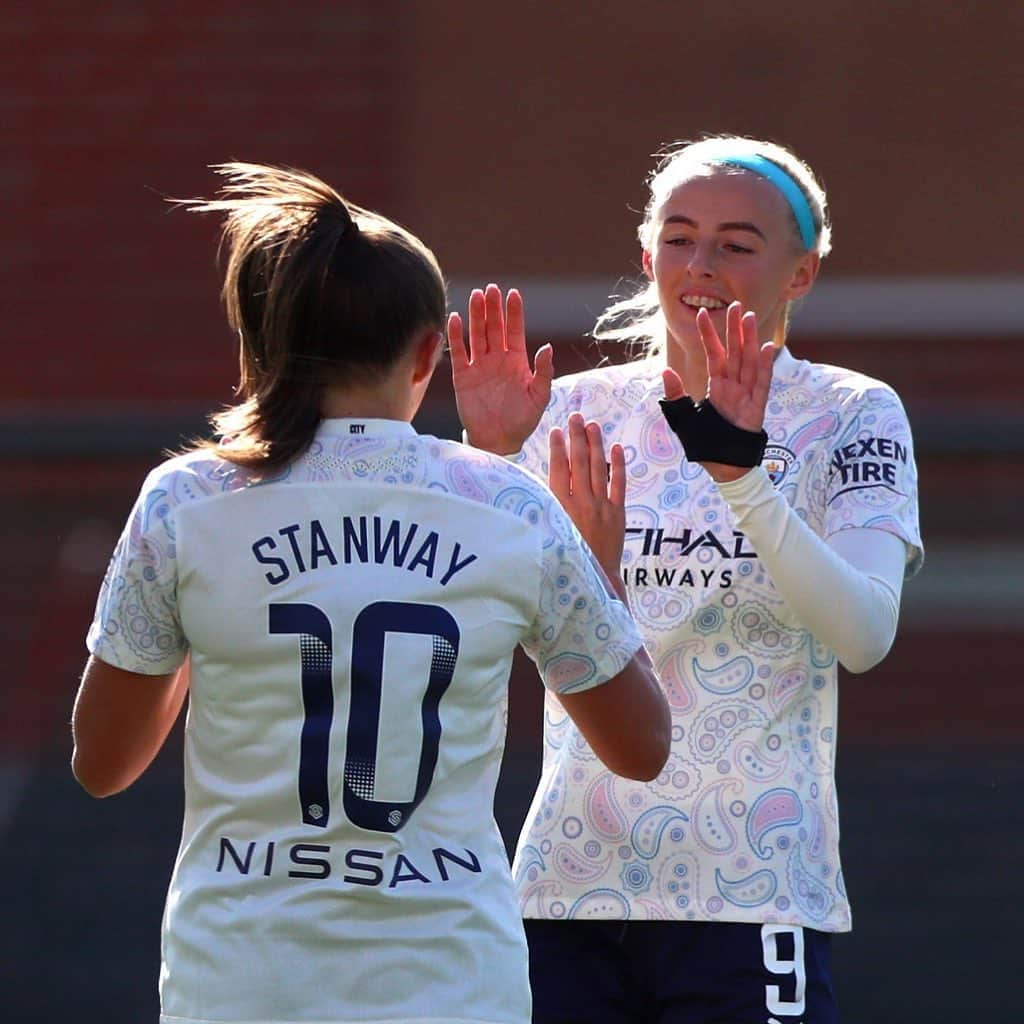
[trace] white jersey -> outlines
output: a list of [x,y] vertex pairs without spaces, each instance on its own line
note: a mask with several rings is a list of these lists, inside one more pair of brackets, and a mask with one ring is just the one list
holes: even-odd
[[638,633],[558,502],[535,478],[500,458],[424,435],[397,421],[330,420],[323,423],[309,451],[278,476],[262,484],[209,451],[173,458],[149,474],[108,571],[87,643],[97,658],[131,672],[171,673],[191,654],[191,686],[185,738],[185,817],[163,923],[162,1021],[171,1024],[210,1022],[517,1022],[530,1020],[526,948],[507,856],[493,817],[493,799],[505,737],[507,684],[514,647],[521,642],[553,692],[572,692],[600,684],[621,671],[641,644]]
[[[627,466],[626,533],[622,570],[633,610],[673,711],[672,751],[662,773],[648,785],[616,777],[602,766],[555,700],[545,702],[544,774],[518,845],[514,869],[522,912],[527,918],[678,920],[780,923],[831,931],[849,930],[850,912],[841,872],[835,782],[837,667],[835,656],[796,621],[707,473],[685,459],[660,410],[661,366],[650,361],[600,368],[556,381],[550,405],[517,460],[541,475],[547,472],[547,433],[575,411],[602,424],[605,444],[622,443]],[[796,360],[784,348],[776,359],[765,425],[769,440],[762,464],[796,513],[823,539],[844,528],[869,527],[894,533],[907,544],[909,575],[923,556],[917,522],[916,473],[908,423],[898,398],[888,386],[850,371]]]

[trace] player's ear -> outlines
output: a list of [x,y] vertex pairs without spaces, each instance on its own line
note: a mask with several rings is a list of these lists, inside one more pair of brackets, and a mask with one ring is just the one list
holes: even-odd
[[808,293],[813,285],[820,267],[820,255],[815,252],[807,252],[802,255],[794,271],[784,296],[788,302],[802,297]]
[[642,248],[642,266],[644,273],[649,280],[654,280],[653,267],[652,258],[650,252],[647,248]]
[[413,373],[413,384],[420,384],[429,380],[442,356],[444,344],[444,335],[438,331],[428,331],[423,333],[415,344],[415,355]]

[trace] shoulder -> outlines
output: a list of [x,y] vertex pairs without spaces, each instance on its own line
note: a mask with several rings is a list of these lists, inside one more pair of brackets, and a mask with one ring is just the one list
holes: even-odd
[[856,370],[836,365],[793,359],[792,381],[800,385],[832,394],[836,402],[880,401],[901,404],[896,391],[887,383]]
[[443,465],[443,476],[438,481],[448,494],[484,507],[505,521],[499,528],[503,539],[509,539],[514,533],[543,560],[577,546],[576,531],[571,520],[547,485],[523,464],[455,442],[439,442],[438,452]]
[[504,457],[457,442],[421,435],[421,440],[428,442],[440,465],[445,489],[457,496],[503,510],[517,512],[524,500],[546,506],[560,507],[553,495],[544,483],[530,471]]
[[840,423],[868,416],[880,417],[893,424],[899,423],[906,424],[907,416],[899,395],[888,383],[858,371],[836,365],[794,359],[785,349],[784,364],[775,396],[788,411],[808,415],[828,415]]
[[138,503],[162,515],[181,505],[189,504],[247,488],[257,483],[252,473],[217,456],[214,449],[200,449],[173,456],[150,470],[143,483]]

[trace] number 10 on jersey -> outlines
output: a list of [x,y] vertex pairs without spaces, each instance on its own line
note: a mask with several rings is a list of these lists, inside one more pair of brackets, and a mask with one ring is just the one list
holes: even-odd
[[[441,737],[439,704],[452,679],[458,655],[460,634],[456,620],[442,607],[427,604],[380,601],[365,606],[354,619],[349,672],[350,699],[343,777],[343,801],[346,815],[352,823],[367,830],[392,833],[402,828],[426,794],[434,775]],[[303,823],[325,828],[330,820],[328,770],[330,738],[334,712],[333,665],[334,655],[332,622],[316,605],[301,603],[278,603],[269,605],[269,633],[299,636],[303,717],[300,744],[298,791]],[[385,645],[388,632],[432,637],[432,653],[427,684],[421,702],[422,741],[413,798],[409,801],[378,801],[373,798],[377,764],[377,741],[380,725]]]

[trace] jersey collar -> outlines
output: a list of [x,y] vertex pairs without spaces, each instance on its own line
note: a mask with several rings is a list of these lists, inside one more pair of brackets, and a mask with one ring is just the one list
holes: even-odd
[[795,377],[800,368],[798,360],[794,357],[786,346],[783,346],[775,357],[773,369],[773,380],[787,380]]
[[319,424],[317,435],[321,437],[329,436],[360,437],[405,437],[416,436],[416,431],[409,421],[377,418],[346,417],[325,419]]
[[[659,398],[663,396],[663,387],[661,372],[664,367],[663,361],[659,358],[655,359],[643,360],[644,364],[637,374],[643,379],[647,379],[643,394],[645,399],[655,394]],[[795,377],[800,369],[800,364],[787,347],[783,345],[779,350],[774,360],[772,378],[774,382],[789,380]]]

